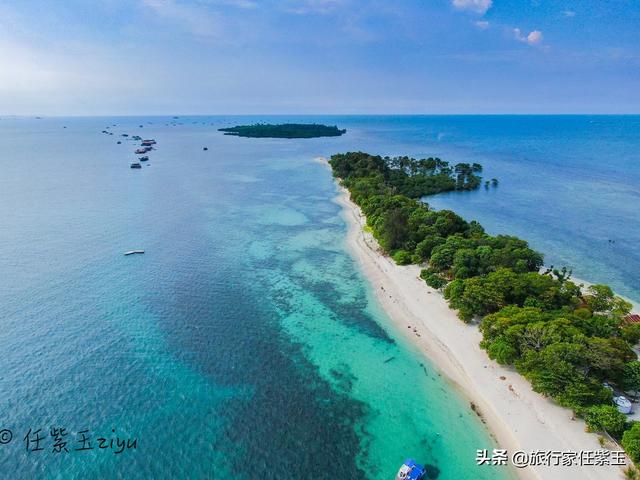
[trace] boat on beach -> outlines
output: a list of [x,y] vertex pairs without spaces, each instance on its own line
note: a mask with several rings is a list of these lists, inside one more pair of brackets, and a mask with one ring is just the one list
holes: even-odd
[[414,459],[407,459],[400,468],[396,476],[396,480],[427,480],[425,467],[421,465],[416,463]]
[[126,256],[137,254],[143,254],[146,252],[143,250],[132,250],[124,253],[125,257]]

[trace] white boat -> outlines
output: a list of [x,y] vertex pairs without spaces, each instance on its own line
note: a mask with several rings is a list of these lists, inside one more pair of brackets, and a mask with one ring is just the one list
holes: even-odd
[[125,256],[136,254],[143,254],[146,252],[143,250],[132,250],[124,253]]
[[613,398],[613,400],[617,407],[619,412],[623,413],[624,414],[630,414],[632,411],[632,403],[624,396],[618,396]]
[[396,476],[396,480],[426,480],[426,470],[424,466],[416,463],[414,459],[407,459],[404,463],[400,468]]

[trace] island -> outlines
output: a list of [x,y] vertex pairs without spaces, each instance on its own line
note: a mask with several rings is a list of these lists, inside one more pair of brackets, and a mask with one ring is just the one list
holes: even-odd
[[[344,191],[338,199],[345,211],[349,226],[358,230],[351,236],[350,245],[377,291],[379,300],[394,320],[421,344],[473,398],[472,409],[483,412],[497,431],[520,429],[529,433],[519,441],[560,447],[569,437],[576,446],[589,441],[562,410],[566,407],[585,422],[586,430],[600,434],[601,446],[615,438],[634,462],[640,462],[640,422],[625,417],[626,397],[637,398],[640,387],[640,362],[633,348],[640,340],[640,323],[633,321],[632,305],[604,285],[588,285],[572,280],[571,270],[543,266],[543,255],[515,236],[487,234],[480,223],[466,220],[450,210],[433,210],[425,201],[425,196],[452,190],[476,190],[482,183],[482,165],[461,163],[453,166],[437,158],[382,157],[359,152],[332,155],[329,164]],[[563,434],[562,438],[537,419],[543,416]],[[510,410],[509,424],[493,412]],[[481,349],[496,363],[487,368]],[[508,445],[509,435],[498,435]],[[534,393],[555,400],[555,405]],[[495,382],[508,382],[508,386],[495,386]],[[620,448],[610,442],[612,451]]]
[[287,139],[302,138],[333,137],[342,135],[346,133],[346,129],[340,129],[336,126],[330,126],[319,124],[296,124],[292,123],[282,124],[270,124],[259,123],[251,125],[241,125],[217,129],[227,135],[251,138],[283,138]]

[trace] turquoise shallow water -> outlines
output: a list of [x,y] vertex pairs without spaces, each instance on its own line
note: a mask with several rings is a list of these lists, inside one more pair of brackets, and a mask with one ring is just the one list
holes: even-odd
[[[243,139],[221,136],[213,127],[243,120],[216,117],[176,120],[170,118],[0,119],[0,201],[2,275],[0,279],[0,374],[2,428],[13,431],[13,440],[0,446],[0,467],[14,478],[77,478],[90,475],[102,478],[389,479],[407,455],[427,463],[433,479],[510,478],[511,472],[475,467],[475,449],[495,446],[487,431],[469,407],[420,355],[397,335],[373,299],[369,286],[344,248],[346,228],[337,205],[330,201],[336,190],[328,171],[311,158],[357,146],[380,147],[376,129],[354,126],[352,137],[300,141]],[[128,167],[135,144],[116,135],[121,133],[138,134],[159,140],[148,166],[136,172]],[[113,449],[96,449],[99,437],[137,439],[137,449],[115,454]],[[55,453],[50,428],[66,428],[67,452]],[[41,428],[43,451],[27,452],[24,436]],[[84,429],[94,450],[76,452]],[[123,257],[124,250],[145,248],[144,256]],[[99,133],[109,125],[115,136]]]

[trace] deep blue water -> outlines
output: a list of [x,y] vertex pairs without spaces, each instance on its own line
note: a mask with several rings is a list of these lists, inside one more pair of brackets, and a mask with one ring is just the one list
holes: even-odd
[[[462,117],[312,117],[349,129],[344,137],[306,140],[244,139],[220,135],[216,127],[275,118],[263,117],[130,118],[0,118],[0,259],[0,375],[2,427],[13,430],[13,441],[0,447],[1,468],[17,478],[64,478],[92,475],[113,478],[224,478],[232,472],[239,478],[390,478],[406,455],[427,462],[434,479],[508,478],[508,472],[475,468],[475,448],[493,448],[493,442],[466,402],[392,327],[373,299],[371,289],[344,248],[345,226],[338,206],[330,201],[336,190],[328,170],[311,159],[348,150],[364,150],[385,155],[439,156],[450,161],[478,161],[484,165],[486,178],[499,177],[498,188],[429,198],[429,203],[479,220],[493,233],[514,233],[527,239],[553,263],[571,265],[581,279],[607,282],[631,298],[640,299],[639,256],[635,246],[640,241],[638,129],[640,117]],[[137,437],[139,448],[116,455],[111,451],[73,452],[82,429],[89,429],[95,446],[96,436]],[[135,145],[120,133],[157,138],[158,148],[142,171],[128,169]],[[67,427],[70,453],[51,453],[50,427]],[[42,429],[46,451],[27,453],[22,439],[29,429]],[[144,256],[123,257],[124,250],[145,248]],[[276,121],[309,121],[309,117],[276,117]],[[108,125],[115,135],[100,134]]]
[[640,303],[640,167],[640,116],[499,116],[486,119],[475,117],[460,117],[432,121],[431,127],[440,131],[443,155],[454,160],[476,160],[486,166],[486,178],[497,177],[500,183],[498,189],[480,190],[464,196],[447,194],[426,200],[434,207],[451,209],[468,218],[478,219],[491,233],[511,233],[526,239],[537,249],[545,254],[547,264],[571,266],[576,277],[591,282],[610,284],[619,293]]

